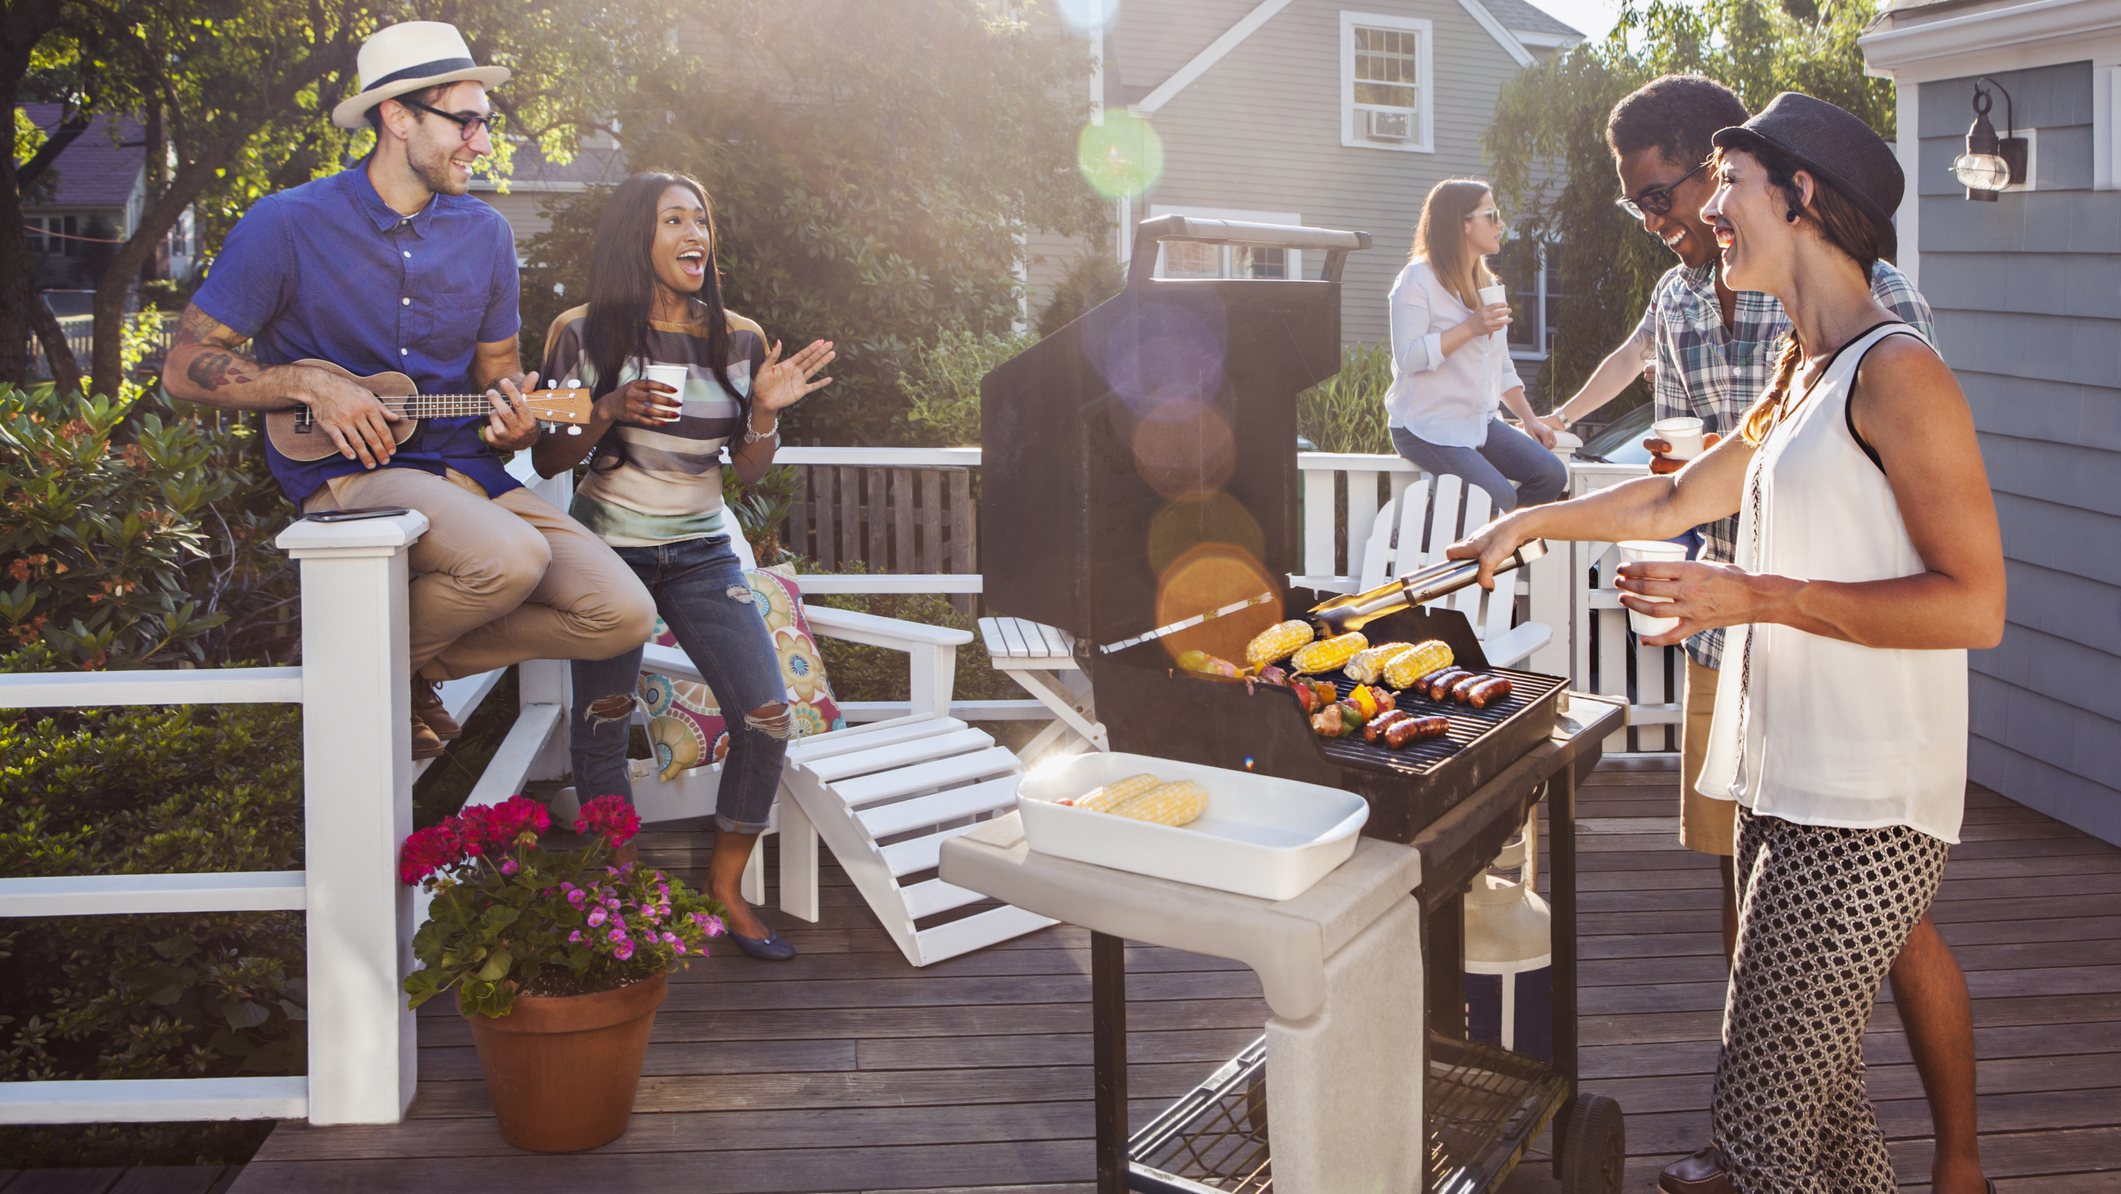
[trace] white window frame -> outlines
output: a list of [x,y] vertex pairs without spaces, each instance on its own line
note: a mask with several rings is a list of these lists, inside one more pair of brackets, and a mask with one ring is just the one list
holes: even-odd
[[[1434,153],[1434,123],[1433,22],[1427,19],[1344,10],[1340,11],[1340,103],[1342,118],[1342,146],[1388,151]],[[1355,31],[1359,27],[1415,32],[1418,36],[1416,89],[1419,95],[1418,133],[1415,141],[1394,143],[1371,140],[1359,134],[1360,118],[1355,102]]]
[[[1292,226],[1302,226],[1301,213],[1270,212],[1177,205],[1152,204],[1149,210],[1149,218],[1166,215],[1178,215],[1194,218]],[[1285,278],[1289,280],[1303,279],[1301,249],[1286,249]],[[1230,278],[1231,263],[1230,246],[1219,246],[1220,278]],[[1157,260],[1153,276],[1160,279],[1165,276],[1163,246],[1159,243]]]
[[1511,344],[1510,353],[1514,360],[1544,361],[1549,355],[1546,346],[1554,330],[1545,322],[1549,296],[1549,274],[1548,251],[1555,246],[1543,244],[1536,247],[1535,260],[1537,265],[1536,280],[1531,295],[1533,307],[1530,321],[1533,325],[1534,341],[1532,345]]

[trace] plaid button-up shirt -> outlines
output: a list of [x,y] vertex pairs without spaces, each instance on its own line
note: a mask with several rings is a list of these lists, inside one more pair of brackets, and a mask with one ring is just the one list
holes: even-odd
[[[1653,389],[1656,418],[1700,417],[1706,431],[1725,436],[1738,430],[1744,414],[1770,386],[1783,339],[1791,325],[1777,299],[1763,292],[1736,291],[1732,327],[1724,328],[1715,289],[1716,263],[1694,269],[1676,265],[1659,281],[1636,334],[1654,341],[1657,365]],[[1872,275],[1872,291],[1878,302],[1934,340],[1931,308],[1904,275],[1888,262],[1878,261]],[[1697,528],[1703,537],[1699,559],[1723,562],[1732,561],[1737,519],[1733,516]],[[1688,653],[1703,666],[1719,668],[1725,634],[1719,627],[1689,638]]]

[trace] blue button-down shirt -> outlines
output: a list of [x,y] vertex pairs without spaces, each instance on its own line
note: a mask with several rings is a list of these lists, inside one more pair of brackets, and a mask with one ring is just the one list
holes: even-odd
[[[519,283],[512,230],[495,208],[469,196],[436,195],[417,215],[404,216],[385,203],[367,177],[365,161],[341,173],[262,198],[230,231],[205,283],[192,299],[201,311],[253,340],[253,356],[264,364],[285,364],[312,357],[334,362],[360,376],[392,370],[410,375],[422,393],[476,393],[471,371],[476,344],[509,340],[519,332]],[[391,459],[389,467],[412,467],[438,475],[452,467],[480,483],[491,496],[518,486],[497,455],[476,436],[483,418],[430,419]],[[330,478],[364,470],[360,462],[335,455],[308,464],[289,460],[267,445],[270,467],[290,499],[299,504]]]

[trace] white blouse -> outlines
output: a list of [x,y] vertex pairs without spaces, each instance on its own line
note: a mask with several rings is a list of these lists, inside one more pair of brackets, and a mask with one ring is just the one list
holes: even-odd
[[1393,355],[1393,379],[1385,398],[1389,424],[1434,445],[1478,448],[1485,444],[1489,424],[1500,406],[1502,394],[1523,384],[1515,371],[1506,342],[1507,329],[1474,338],[1446,357],[1441,348],[1442,334],[1474,316],[1474,312],[1443,284],[1426,261],[1414,260],[1401,271],[1388,296]]
[[[1774,623],[1730,628],[1699,793],[1738,801],[1757,813],[1801,824],[1866,829],[1903,825],[1954,844],[1960,835],[1968,761],[1968,671],[1966,650],[1876,649]],[[1772,430],[1750,460],[1739,517],[1734,563],[1742,569],[1824,581],[1863,583],[1925,572],[1886,476],[1855,439],[1846,410],[1853,376],[1868,349],[1891,334],[1920,335],[1907,324],[1893,322],[1843,347],[1805,398]]]

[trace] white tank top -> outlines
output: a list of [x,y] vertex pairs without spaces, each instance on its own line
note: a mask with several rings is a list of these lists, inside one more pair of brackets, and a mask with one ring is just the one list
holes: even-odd
[[[1875,649],[1776,624],[1731,627],[1699,793],[1738,801],[1757,813],[1807,825],[1870,828],[1905,825],[1953,844],[1958,841],[1967,778],[1968,688],[1966,650]],[[1738,522],[1735,562],[1740,569],[1812,580],[1854,582],[1890,579],[1925,572],[1883,470],[1856,439],[1847,411],[1854,374],[1868,350],[1888,335],[1922,336],[1904,323],[1873,328],[1843,348],[1801,402],[1770,432],[1749,463]]]

